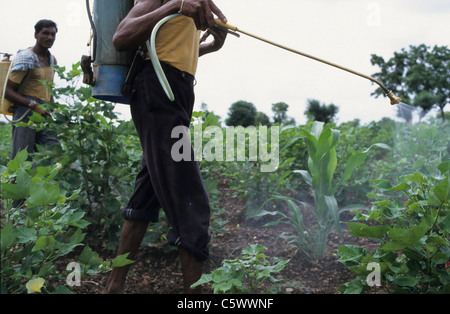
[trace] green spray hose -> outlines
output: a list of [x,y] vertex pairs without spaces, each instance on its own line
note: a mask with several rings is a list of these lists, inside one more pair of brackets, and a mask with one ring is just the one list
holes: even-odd
[[156,52],[156,36],[161,26],[173,18],[182,15],[179,13],[175,13],[177,14],[170,15],[164,18],[156,24],[153,30],[149,41],[146,42],[147,48],[150,54],[151,61],[152,63],[159,81],[162,87],[170,101],[174,101],[175,98],[169,83],[164,72],[162,68]]

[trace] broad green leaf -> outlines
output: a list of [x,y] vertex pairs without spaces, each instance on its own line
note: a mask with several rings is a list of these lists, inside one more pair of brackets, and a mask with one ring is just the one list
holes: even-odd
[[8,249],[15,244],[15,242],[18,236],[18,233],[16,229],[9,223],[8,223],[2,227],[1,232],[1,251],[6,250]]
[[116,257],[112,260],[112,264],[111,266],[112,268],[117,267],[121,267],[134,263],[134,261],[127,259],[129,253],[125,253],[127,254],[123,254]]
[[58,185],[49,185],[44,182],[37,182],[32,184],[30,192],[30,197],[27,201],[28,208],[32,208],[38,206],[44,206],[49,205],[58,201],[60,197],[60,189]]
[[2,184],[3,193],[5,198],[16,200],[24,199],[29,196],[31,183],[31,178],[29,174],[22,168],[17,170],[16,183],[14,184]]
[[444,218],[442,218],[441,225],[443,229],[444,230],[448,233],[450,233],[450,214],[449,214]]
[[340,257],[338,261],[342,263],[347,266],[351,266],[356,265],[358,264],[360,259],[366,256],[370,255],[370,253],[367,249],[352,245],[343,245],[338,248],[337,252]]
[[448,161],[441,163],[438,167],[438,168],[441,172],[444,175],[449,173],[450,171],[450,161]]
[[367,154],[363,153],[356,153],[349,158],[347,162],[342,182],[349,180],[354,170],[362,164],[363,164],[367,156]]
[[192,289],[200,285],[202,285],[206,283],[208,283],[212,281],[212,274],[203,274],[198,281],[191,285],[191,287]]
[[37,240],[37,231],[34,229],[32,229],[24,227],[19,227],[17,228],[18,234],[17,243],[21,243],[34,242]]
[[85,265],[96,265],[101,264],[101,260],[99,259],[99,255],[90,248],[89,245],[86,245],[80,255],[78,259],[79,262]]
[[29,120],[35,123],[42,123],[46,121],[46,117],[45,119],[41,114],[36,113],[38,112],[33,112],[33,113],[29,118]]
[[425,234],[428,230],[429,226],[424,220],[420,224],[410,229],[402,229],[404,228],[398,229],[394,228],[389,230],[388,234],[392,241],[385,244],[381,249],[388,251],[396,251],[412,245],[421,239]]
[[376,188],[386,191],[392,188],[393,187],[389,180],[374,180],[374,181],[376,184]]
[[339,287],[339,291],[343,292],[345,294],[361,294],[363,291],[363,285],[360,280],[356,279],[354,280],[344,284]]
[[386,226],[369,226],[363,223],[359,223],[347,222],[347,226],[351,229],[348,233],[358,237],[376,238],[380,238],[381,237],[388,231],[388,227]]
[[410,275],[402,275],[395,277],[395,278],[393,282],[399,285],[400,286],[414,287],[418,284],[420,280],[417,278]]
[[443,180],[436,186],[432,190],[434,194],[439,200],[442,204],[450,200],[450,176],[448,176]]
[[6,199],[18,200],[23,199],[27,196],[22,189],[15,184],[2,184],[2,196]]
[[8,162],[7,167],[9,172],[13,173],[15,172],[23,166],[28,157],[28,154],[26,150],[21,150],[23,151],[18,152],[13,160]]
[[415,173],[408,175],[405,176],[406,179],[412,182],[422,183],[426,183],[427,180],[426,179],[423,174],[419,172],[415,172]]
[[410,188],[410,185],[405,182],[403,182],[399,184],[390,188],[390,189],[387,190],[389,191],[404,191]]
[[56,241],[54,237],[52,236],[42,236],[38,239],[37,239],[36,243],[32,250],[32,252],[35,252],[41,250],[46,249],[52,246]]

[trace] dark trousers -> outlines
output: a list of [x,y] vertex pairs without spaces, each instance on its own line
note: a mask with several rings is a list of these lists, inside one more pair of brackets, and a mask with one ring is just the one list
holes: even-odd
[[[17,153],[22,150],[27,149],[28,153],[32,153],[37,151],[36,144],[49,147],[53,145],[59,145],[58,140],[52,135],[47,134],[45,130],[36,131],[35,129],[28,127],[20,127],[13,124],[12,129],[12,150],[11,159],[14,159]],[[27,111],[29,109],[23,106],[15,105],[14,108],[13,119],[18,121]],[[25,123],[29,122],[29,117],[34,113],[30,111],[20,122]],[[41,103],[43,101],[35,100]],[[31,160],[31,156],[27,159]]]
[[[137,175],[134,192],[129,201],[128,208],[122,209],[122,216],[129,220],[138,220],[157,221],[160,208],[164,210],[171,227],[168,237],[170,244],[178,246],[188,251],[201,261],[207,259],[208,253],[210,209],[208,196],[199,169],[196,159],[176,161],[171,154],[172,148],[179,138],[172,138],[172,130],[179,126],[189,127],[194,104],[194,77],[168,65],[164,65],[165,72],[175,96],[175,101],[171,102],[167,97],[162,88],[153,69],[151,62],[145,62],[143,68],[136,77],[130,102],[132,117],[141,143],[143,154],[141,171]],[[191,157],[194,151],[190,145]]]

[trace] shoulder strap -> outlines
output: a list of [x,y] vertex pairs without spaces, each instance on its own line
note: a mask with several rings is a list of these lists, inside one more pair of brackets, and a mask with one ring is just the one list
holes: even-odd
[[37,64],[35,59],[35,55],[31,47],[27,49],[32,52],[34,62],[33,67],[33,69],[28,69],[26,74],[22,80],[17,90],[17,93],[21,94],[23,91],[31,76],[32,71],[33,71]]

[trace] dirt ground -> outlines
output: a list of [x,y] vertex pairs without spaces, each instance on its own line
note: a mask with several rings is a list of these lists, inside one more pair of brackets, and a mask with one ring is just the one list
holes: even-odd
[[[218,188],[221,192],[219,199],[219,207],[227,210],[219,217],[230,221],[225,225],[226,233],[214,237],[211,242],[210,251],[210,259],[204,264],[204,272],[208,273],[214,269],[220,267],[223,259],[238,258],[242,250],[250,244],[261,244],[269,249],[264,253],[270,257],[276,257],[291,260],[284,270],[276,276],[283,279],[282,292],[289,294],[338,294],[337,290],[340,285],[354,279],[354,275],[339,262],[336,250],[341,244],[361,244],[364,240],[351,236],[344,231],[341,238],[336,233],[329,236],[326,256],[317,262],[312,262],[300,253],[292,249],[287,249],[281,240],[275,241],[280,231],[274,228],[246,222],[242,214],[242,210],[245,206],[245,202],[237,197],[233,197],[235,193],[223,182]],[[182,294],[182,277],[177,250],[171,249],[145,246],[140,249],[136,263],[132,266],[127,281],[126,294]],[[78,294],[97,294],[101,292],[106,282],[108,274],[104,274],[91,277],[82,278],[82,285],[71,289]],[[114,252],[109,252],[105,257],[94,244],[90,243],[91,247],[99,252],[102,258],[114,258]],[[212,294],[210,287],[204,285],[203,293]],[[365,243],[366,247],[371,243]]]

